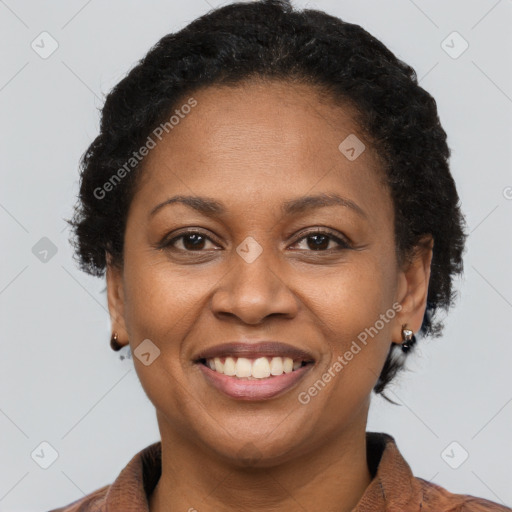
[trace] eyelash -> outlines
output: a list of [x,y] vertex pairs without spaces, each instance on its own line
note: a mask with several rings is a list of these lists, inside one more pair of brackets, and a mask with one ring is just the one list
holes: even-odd
[[[333,251],[337,251],[345,249],[349,249],[352,247],[348,240],[340,237],[325,229],[318,229],[306,232],[307,233],[301,233],[301,236],[291,245],[295,245],[310,237],[317,235],[325,236],[334,241],[340,246],[337,248],[333,249],[317,250],[319,251],[310,250],[311,252],[320,253],[330,253]],[[190,235],[199,235],[212,242],[215,243],[211,238],[201,231],[195,230],[191,230],[179,234],[168,241],[164,241],[158,248],[163,250],[164,248],[183,252],[195,253],[206,252],[202,250],[193,251],[195,250],[177,249],[173,246],[174,243],[183,238]]]

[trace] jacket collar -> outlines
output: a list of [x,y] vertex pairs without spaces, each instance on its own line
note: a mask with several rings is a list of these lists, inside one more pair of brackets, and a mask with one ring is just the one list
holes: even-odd
[[[399,452],[393,437],[384,433],[366,432],[367,452],[367,459],[368,467],[373,478],[357,505],[352,512],[387,512],[420,511],[422,507],[422,493],[420,484],[414,477],[410,467]],[[109,512],[149,512],[148,503],[148,497],[153,491],[160,477],[161,471],[161,441],[148,446],[133,457],[109,488],[104,498],[104,511]]]
[[384,433],[366,432],[367,450],[367,461],[370,472],[373,478],[353,512],[368,512],[372,511],[401,512],[406,510],[412,512],[421,511],[423,506],[423,495],[420,483],[414,476],[409,466],[399,451],[393,437]]

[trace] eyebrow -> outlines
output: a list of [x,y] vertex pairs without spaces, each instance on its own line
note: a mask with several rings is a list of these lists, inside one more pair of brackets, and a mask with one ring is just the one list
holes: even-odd
[[[367,215],[362,208],[353,201],[334,193],[330,194],[320,193],[322,194],[305,196],[287,201],[281,206],[281,210],[284,215],[295,215],[318,208],[334,206],[343,206],[351,209],[363,218],[367,219]],[[225,207],[221,202],[208,197],[176,195],[155,206],[149,213],[149,217],[153,216],[165,206],[176,203],[180,203],[190,207],[203,214],[210,217],[224,215],[227,211]]]

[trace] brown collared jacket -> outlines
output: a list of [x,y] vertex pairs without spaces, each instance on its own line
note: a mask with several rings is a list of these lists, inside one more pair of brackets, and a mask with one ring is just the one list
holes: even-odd
[[[384,433],[366,432],[368,467],[373,478],[357,505],[351,512],[512,512],[512,508],[480,498],[462,494],[454,494],[435,484],[420,478],[414,477],[409,466],[400,453],[392,436]],[[161,441],[147,447],[135,455],[121,472],[114,482],[95,491],[62,508],[55,509],[49,512],[149,512],[148,499],[156,485],[161,473]]]

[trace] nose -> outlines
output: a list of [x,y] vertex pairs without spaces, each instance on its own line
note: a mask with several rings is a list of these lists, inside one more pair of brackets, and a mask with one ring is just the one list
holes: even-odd
[[241,257],[234,250],[230,267],[230,271],[224,276],[212,297],[211,305],[214,313],[219,318],[228,316],[235,317],[247,324],[257,325],[264,321],[264,319],[272,315],[292,318],[297,314],[298,308],[297,298],[287,284],[285,275],[279,270],[279,266],[268,250],[264,250],[257,259],[249,263]]

